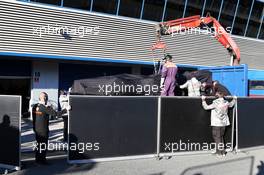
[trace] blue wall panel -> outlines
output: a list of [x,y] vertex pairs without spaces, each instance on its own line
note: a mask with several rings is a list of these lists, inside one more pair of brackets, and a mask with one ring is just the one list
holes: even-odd
[[248,70],[248,79],[251,80],[264,80],[264,70]]
[[217,80],[228,88],[232,95],[241,96],[247,96],[248,94],[248,69],[247,65],[243,65],[239,66],[233,66],[213,67],[209,67],[199,68],[211,71],[213,75],[213,80]]

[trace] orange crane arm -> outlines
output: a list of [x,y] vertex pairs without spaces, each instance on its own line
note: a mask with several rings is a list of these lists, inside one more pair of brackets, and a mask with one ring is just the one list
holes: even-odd
[[226,31],[215,18],[211,17],[212,16],[207,15],[207,17],[201,17],[198,15],[189,17],[173,20],[161,23],[156,27],[157,37],[157,43],[152,46],[152,50],[159,49],[166,49],[166,44],[160,41],[161,36],[164,35],[169,35],[183,30],[187,30],[208,25],[209,24],[213,24],[214,31],[215,33],[215,37],[231,54],[233,61],[234,64],[239,64],[240,60],[240,50],[236,43],[234,41]]

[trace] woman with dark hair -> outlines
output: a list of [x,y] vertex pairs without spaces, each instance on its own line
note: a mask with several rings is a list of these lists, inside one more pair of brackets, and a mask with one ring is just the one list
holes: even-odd
[[234,106],[236,102],[237,97],[235,96],[234,96],[232,101],[230,102],[224,99],[224,95],[221,91],[217,91],[216,94],[217,99],[213,101],[214,102],[210,105],[207,104],[205,100],[206,96],[202,96],[202,105],[205,110],[211,110],[211,117],[212,135],[215,142],[216,151],[215,154],[219,156],[225,156],[226,152],[225,151],[224,140],[225,128],[230,125],[230,123],[228,115],[228,108],[230,108]]

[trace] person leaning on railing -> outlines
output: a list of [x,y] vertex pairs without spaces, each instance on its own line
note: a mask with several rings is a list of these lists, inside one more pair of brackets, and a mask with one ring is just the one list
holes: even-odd
[[[226,126],[229,126],[230,124],[229,118],[228,115],[228,108],[230,108],[234,106],[238,97],[234,96],[232,101],[230,102],[224,99],[224,95],[221,91],[217,91],[216,94],[217,99],[213,101],[213,103],[209,105],[207,104],[205,100],[207,98],[204,96],[202,96],[202,105],[205,110],[212,110],[211,113],[211,117],[212,135],[216,145],[216,151],[212,154],[215,154],[219,156],[225,156],[226,152],[225,153],[224,142],[224,137]],[[222,143],[222,147],[221,145]]]

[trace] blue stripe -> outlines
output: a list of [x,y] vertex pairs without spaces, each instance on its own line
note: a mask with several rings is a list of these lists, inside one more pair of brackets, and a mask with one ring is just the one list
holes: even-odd
[[228,70],[229,69],[233,71],[235,69],[247,69],[247,65],[246,64],[242,64],[238,66],[216,66],[212,67],[206,66],[201,67],[201,70],[205,69],[209,69],[208,68],[212,70],[218,70],[218,69],[222,71],[223,70]]
[[264,95],[264,90],[250,90],[250,95]]
[[[9,56],[25,57],[29,57],[33,59],[39,58],[42,59],[48,59],[65,60],[84,61],[104,62],[113,63],[133,64],[146,65],[153,65],[153,61],[143,61],[125,60],[126,59],[120,60],[116,59],[104,58],[96,58],[86,57],[68,56],[53,55],[41,54],[26,53],[8,52],[0,52],[0,56]],[[178,67],[185,68],[195,68],[199,69],[212,68],[214,67],[206,66],[193,65],[183,64],[177,64]],[[1,60],[1,57],[0,58]]]
[[248,74],[249,80],[264,80],[264,70],[249,70],[249,76]]
[[153,65],[153,62],[151,61],[143,61],[125,60],[112,59],[104,58],[97,58],[85,57],[81,57],[73,56],[75,57],[69,56],[65,56],[51,55],[41,54],[25,53],[7,52],[0,52],[0,56],[13,56],[26,57],[37,58],[50,59],[67,60],[87,61],[103,62],[118,63],[136,64],[149,65]]

